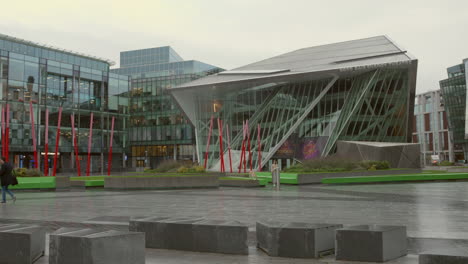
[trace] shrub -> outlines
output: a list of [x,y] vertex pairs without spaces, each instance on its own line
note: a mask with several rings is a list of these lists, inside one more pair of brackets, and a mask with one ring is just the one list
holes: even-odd
[[152,172],[160,173],[163,172],[172,172],[177,171],[177,169],[183,165],[180,161],[172,160],[167,160],[162,162],[161,162],[155,170],[152,170]]
[[376,165],[373,165],[367,170],[372,171],[376,171],[377,170]]
[[189,169],[185,167],[181,167],[177,169],[177,173],[188,173],[189,171]]
[[387,161],[377,161],[367,160],[366,161],[362,161],[359,165],[363,168],[367,170],[369,170],[373,167],[375,167],[376,170],[380,170],[389,169],[390,167],[390,163]]
[[14,175],[17,177],[26,177],[26,173],[27,169],[25,168],[15,168],[13,171]]
[[37,169],[16,168],[13,171],[14,175],[17,177],[40,177],[45,175],[39,170]]
[[446,160],[442,161],[441,161],[439,165],[442,166],[454,166],[454,163]]
[[350,171],[358,167],[356,163],[338,158],[331,156],[333,157],[327,157],[318,159],[308,160],[302,162],[294,165],[288,168],[284,169],[284,172],[293,172],[297,173],[304,172],[331,172],[346,171]]
[[205,168],[202,166],[195,166],[193,167],[194,171],[194,172],[199,173],[203,173],[205,172]]
[[28,169],[26,172],[27,177],[40,177],[45,175],[39,170],[37,169]]

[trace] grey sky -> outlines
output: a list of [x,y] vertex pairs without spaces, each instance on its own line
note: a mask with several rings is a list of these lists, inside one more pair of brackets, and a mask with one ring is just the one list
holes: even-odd
[[104,0],[61,0],[23,1],[19,0],[1,2],[0,32],[9,35],[111,59],[118,63],[119,51],[170,45],[185,59],[195,59],[229,69],[300,48],[385,34],[391,38],[419,59],[417,92],[439,89],[438,81],[446,77],[446,68],[459,63],[468,56],[468,35],[465,31],[468,25],[468,1],[408,1],[393,0],[389,1],[360,1],[270,0],[170,0],[165,1],[149,0],[118,1]]

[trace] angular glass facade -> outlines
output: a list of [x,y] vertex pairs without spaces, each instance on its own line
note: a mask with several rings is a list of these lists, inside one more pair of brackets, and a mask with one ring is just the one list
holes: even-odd
[[[113,151],[115,155],[113,159],[114,168],[123,168],[124,153],[127,148],[126,121],[128,110],[129,77],[115,74],[109,73],[110,62],[105,60],[54,48],[0,34],[0,90],[1,98],[0,102],[3,107],[10,104],[10,157],[17,167],[33,167],[31,122],[30,118],[29,103],[33,102],[33,110],[37,139],[40,167],[44,166],[44,143],[46,135],[49,141],[49,153],[54,152],[58,119],[58,107],[63,106],[60,134],[59,152],[60,154],[59,171],[70,171],[75,166],[73,150],[70,114],[75,115],[75,124],[82,170],[86,167],[86,157],[88,150],[88,139],[91,113],[94,113],[93,123],[91,171],[103,171],[106,165],[110,130],[110,121],[113,116],[116,120],[115,127]],[[49,134],[45,135],[45,109],[49,109]]]
[[449,125],[455,148],[458,149],[463,149],[464,155],[457,155],[455,160],[466,160],[468,156],[468,140],[466,137],[466,99],[467,101],[465,64],[461,64],[448,68],[447,70],[449,78],[440,81],[441,92],[444,98]]
[[207,75],[223,70],[211,65],[196,61],[185,61],[170,47],[155,48],[121,52],[121,68],[111,70],[111,72],[132,76],[129,105],[129,143],[131,147],[131,165],[137,167],[156,167],[163,160],[171,159],[184,160],[194,160],[194,145],[195,139],[193,127],[187,120],[185,116],[168,92],[168,89],[197,79]]
[[[399,69],[381,69],[345,78],[328,78],[305,82],[294,82],[268,87],[252,84],[249,89],[219,94],[200,94],[194,98],[197,109],[197,118],[198,152],[204,153],[210,132],[209,125],[211,117],[220,118],[230,129],[232,156],[237,157],[242,144],[242,122],[248,119],[252,153],[258,153],[258,138],[257,128],[260,124],[260,135],[263,165],[271,158],[286,158],[307,159],[333,154],[336,140],[365,141],[406,142],[408,137],[407,125],[409,114],[407,110],[409,100],[407,71]],[[216,122],[211,134],[209,167],[217,169],[219,165],[219,130]],[[258,155],[252,155],[253,169],[258,167]],[[234,163],[238,165],[239,160],[235,158]],[[287,141],[282,140],[287,135]]]
[[[172,94],[196,128],[197,155],[199,162],[206,165],[207,169],[215,171],[221,170],[222,159],[227,170],[238,171],[241,163],[241,158],[247,162],[246,170],[266,169],[273,159],[281,159],[282,166],[288,166],[299,160],[313,159],[334,154],[338,140],[355,141],[411,142],[411,124],[413,117],[417,60],[400,48],[385,36],[302,49],[257,62],[232,70],[209,76],[171,89]],[[243,125],[247,121],[248,127],[244,133]],[[249,135],[250,140],[244,141],[244,134]],[[242,158],[242,149],[246,149],[247,154]]]

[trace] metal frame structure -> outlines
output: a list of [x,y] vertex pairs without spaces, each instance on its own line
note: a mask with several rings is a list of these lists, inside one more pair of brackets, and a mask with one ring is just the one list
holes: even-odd
[[[253,163],[252,169],[261,170],[269,161],[286,142],[295,139],[299,141],[306,138],[313,139],[320,156],[326,156],[334,153],[337,140],[400,142],[411,142],[411,123],[414,107],[412,102],[414,98],[417,61],[385,36],[303,49],[268,59],[220,74],[206,77],[170,90],[177,101],[195,127],[196,131],[198,153],[204,151],[208,155],[207,168],[214,171],[221,171],[221,159],[227,160],[229,153],[219,149],[229,149],[228,144],[220,135],[221,131],[215,128],[210,132],[210,118],[218,118],[231,128],[229,134],[232,163],[241,165],[238,161],[245,160]],[[253,142],[261,142],[253,145],[249,153],[259,152],[261,155],[245,155],[243,144],[245,140],[243,128],[244,123],[248,124],[247,134]],[[261,133],[255,133],[255,129],[260,129]],[[262,149],[258,151],[259,144]]]

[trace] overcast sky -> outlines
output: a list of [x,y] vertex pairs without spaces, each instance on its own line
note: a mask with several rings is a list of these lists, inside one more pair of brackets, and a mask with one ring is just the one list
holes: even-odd
[[233,68],[300,48],[385,34],[419,59],[417,92],[439,89],[438,81],[446,77],[446,67],[461,63],[468,55],[468,0],[420,1],[400,0],[382,1],[372,0],[360,1],[270,0],[135,0],[129,1],[113,0],[26,0],[0,2],[0,33],[110,59],[119,62],[119,51],[170,45],[185,59],[195,59],[227,69]]

